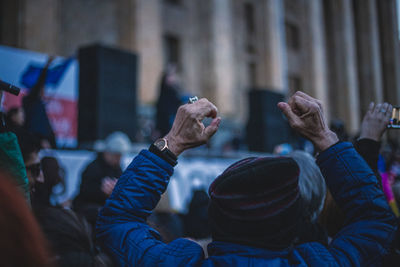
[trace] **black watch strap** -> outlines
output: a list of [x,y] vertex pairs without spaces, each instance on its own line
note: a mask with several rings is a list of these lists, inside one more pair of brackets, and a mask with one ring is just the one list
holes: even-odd
[[153,153],[166,161],[171,165],[174,166],[178,165],[177,164],[177,158],[169,149],[165,149],[162,151],[157,147],[153,144],[150,145],[149,151]]
[[4,116],[4,113],[0,111],[0,133],[6,132],[6,128]]

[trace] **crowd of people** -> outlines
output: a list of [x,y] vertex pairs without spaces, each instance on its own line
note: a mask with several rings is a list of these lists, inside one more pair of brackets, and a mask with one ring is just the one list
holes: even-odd
[[[274,156],[245,158],[231,165],[212,182],[207,191],[196,189],[184,215],[158,205],[180,156],[186,150],[206,144],[218,130],[221,120],[216,106],[206,99],[190,98],[189,103],[181,105],[183,101],[177,95],[173,70],[164,74],[158,107],[166,112],[157,113],[158,139],[135,157],[125,171],[121,169],[121,158],[132,146],[128,137],[119,131],[94,144],[98,155],[82,172],[79,193],[73,201],[66,203],[54,203],[51,198],[55,186],[65,190],[65,171],[56,158],[51,156],[40,157],[40,150],[56,147],[55,137],[42,99],[47,69],[51,62],[51,58],[41,73],[37,83],[24,98],[22,106],[8,110],[0,127],[0,198],[1,266],[330,266],[396,266],[400,264],[400,237],[398,204],[400,200],[400,150],[394,145],[382,140],[394,108],[388,103],[371,104],[362,121],[359,135],[351,144],[341,122],[335,122],[329,127],[320,101],[298,91],[286,101],[277,104],[293,129],[313,146],[313,152],[279,148]],[[206,127],[202,121],[211,117],[211,123]]]

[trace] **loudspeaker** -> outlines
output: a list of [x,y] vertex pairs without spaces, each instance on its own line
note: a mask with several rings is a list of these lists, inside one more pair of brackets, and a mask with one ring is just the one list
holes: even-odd
[[127,134],[131,140],[134,140],[137,127],[136,108],[136,103],[138,56],[132,53],[99,45],[93,45],[79,49],[79,94],[78,137],[79,144],[91,143],[99,139],[103,139],[111,133],[115,131],[121,131]]
[[284,95],[272,91],[257,89],[249,90],[249,116],[247,126],[247,142],[248,146],[251,151],[266,152],[273,152],[274,147],[279,144],[291,142],[291,129],[283,114],[277,106],[278,102],[284,101]]

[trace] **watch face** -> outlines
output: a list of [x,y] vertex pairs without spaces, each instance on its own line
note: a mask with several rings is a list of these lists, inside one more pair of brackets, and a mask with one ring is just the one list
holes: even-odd
[[167,144],[165,139],[159,139],[155,141],[154,145],[161,151],[165,150],[166,147],[167,149]]

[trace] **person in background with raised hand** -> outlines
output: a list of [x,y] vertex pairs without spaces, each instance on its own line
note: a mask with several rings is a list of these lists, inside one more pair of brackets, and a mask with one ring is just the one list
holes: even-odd
[[[371,102],[361,124],[360,135],[358,139],[354,141],[354,146],[357,151],[367,163],[374,172],[381,185],[381,177],[378,171],[378,162],[382,136],[386,130],[391,116],[393,107],[387,103],[382,103],[375,104]],[[342,228],[345,220],[345,216],[338,207],[328,191],[326,198],[324,210],[322,212],[320,218],[320,222],[326,229],[330,237],[335,236]],[[396,203],[389,198],[385,191],[390,190],[390,187],[384,185],[383,190],[389,202],[389,204],[397,216],[398,210]]]
[[[215,106],[206,99],[180,107],[171,130],[166,137],[156,141],[149,149],[141,151],[120,178],[112,194],[99,214],[96,230],[99,242],[113,257],[118,266],[309,266],[380,266],[396,229],[395,219],[388,206],[374,173],[349,143],[339,143],[337,137],[327,126],[321,102],[299,91],[287,102],[278,104],[292,127],[309,140],[321,151],[317,162],[335,199],[346,216],[346,225],[328,246],[315,242],[301,242],[306,215],[304,211],[298,182],[299,167],[291,157],[279,157],[247,158],[233,164],[214,180],[209,189],[210,200],[209,215],[213,242],[207,246],[209,258],[205,259],[202,248],[198,244],[186,239],[178,239],[166,244],[162,242],[158,233],[146,224],[146,219],[159,201],[161,195],[166,189],[179,155],[185,150],[206,143],[217,130],[220,120]],[[206,117],[213,117],[212,122],[207,128],[200,122]]]

